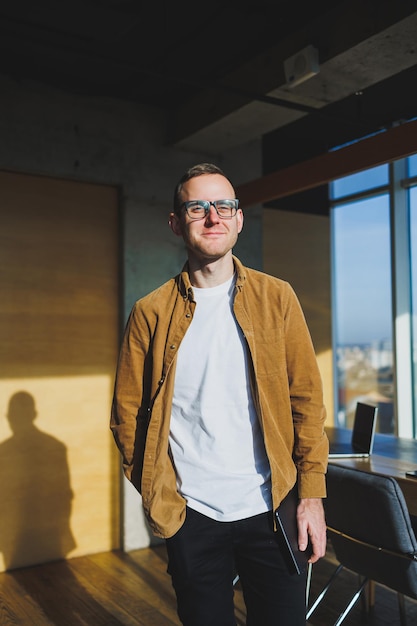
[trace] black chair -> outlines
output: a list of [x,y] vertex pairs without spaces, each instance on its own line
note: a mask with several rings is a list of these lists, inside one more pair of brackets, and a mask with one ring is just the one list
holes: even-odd
[[403,494],[396,480],[380,474],[368,473],[351,468],[338,466],[329,464],[327,479],[327,498],[324,502],[328,535],[333,547],[336,558],[340,564],[307,613],[307,620],[323,599],[330,587],[336,580],[341,571],[345,568],[359,574],[360,583],[353,597],[337,620],[334,626],[340,625],[363,592],[370,583],[379,583],[397,592],[398,596],[401,624],[406,624],[404,596],[417,598],[417,542]]

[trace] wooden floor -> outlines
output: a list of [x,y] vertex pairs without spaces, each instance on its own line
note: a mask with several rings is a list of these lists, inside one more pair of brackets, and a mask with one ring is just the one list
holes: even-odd
[[[55,625],[60,626],[109,626],[113,625],[170,626],[179,626],[170,579],[166,572],[166,557],[164,545],[135,551],[126,554],[118,551],[98,554],[8,572],[0,574],[0,626],[20,625],[41,626]],[[382,626],[395,626],[400,623],[395,593],[377,585],[375,610],[371,620],[363,621],[360,603],[355,606],[350,616],[342,623],[348,626],[367,624]],[[318,609],[309,622],[313,626],[326,626],[334,623],[347,600],[347,594],[357,580],[350,572],[344,572],[336,592],[330,592],[323,606]],[[311,599],[315,598],[317,593],[334,569],[334,561],[330,555],[314,566]],[[237,588],[235,594],[236,618],[238,626],[245,625],[245,612],[241,591]],[[406,602],[410,626],[417,624],[417,603],[407,598]]]

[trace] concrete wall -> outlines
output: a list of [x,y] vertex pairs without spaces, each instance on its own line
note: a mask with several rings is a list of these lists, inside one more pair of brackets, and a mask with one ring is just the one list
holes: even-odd
[[[120,191],[120,206],[123,218],[122,247],[123,302],[121,316],[123,325],[135,300],[150,291],[178,271],[184,262],[185,254],[181,240],[173,235],[168,226],[167,216],[171,208],[173,187],[185,169],[197,162],[210,160],[221,166],[236,184],[256,178],[261,174],[261,143],[256,141],[224,154],[187,153],[165,145],[166,118],[163,111],[103,98],[88,98],[69,94],[35,83],[12,80],[6,76],[0,76],[0,169],[29,173],[117,186]],[[140,497],[125,480],[122,506],[123,524],[123,544],[126,550],[148,545],[151,538],[141,512]],[[246,213],[244,229],[235,251],[244,263],[255,268],[262,269],[262,213],[260,208],[251,208]]]

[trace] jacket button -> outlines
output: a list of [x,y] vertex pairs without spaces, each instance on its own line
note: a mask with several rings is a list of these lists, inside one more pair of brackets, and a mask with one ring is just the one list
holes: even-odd
[[186,318],[190,318],[191,316],[190,312],[189,314],[188,312],[186,315]]
[[175,350],[176,348],[176,347],[173,343],[170,347],[171,350]]

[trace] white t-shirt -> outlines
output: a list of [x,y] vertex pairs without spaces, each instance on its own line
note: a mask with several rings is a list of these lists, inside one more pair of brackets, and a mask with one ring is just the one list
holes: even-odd
[[234,278],[214,288],[202,289],[193,288],[196,307],[192,322],[181,344],[178,352],[169,442],[177,474],[178,489],[185,498],[189,507],[219,521],[232,521],[252,516],[271,509],[271,497],[270,470],[260,427],[251,396],[245,341],[232,311]]

